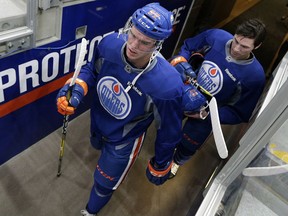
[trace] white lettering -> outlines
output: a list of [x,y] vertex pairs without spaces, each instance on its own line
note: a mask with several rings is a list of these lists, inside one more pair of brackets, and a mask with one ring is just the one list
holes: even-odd
[[[34,59],[24,63],[18,65],[18,73],[17,69],[11,68],[0,71],[0,103],[5,101],[7,99],[7,95],[5,98],[5,91],[9,88],[13,88],[14,85],[17,84],[17,74],[19,74],[19,93],[23,93],[28,91],[31,91],[31,87],[35,88],[41,84],[49,82],[55,79],[59,74],[59,73],[66,74],[75,70],[70,68],[71,64],[73,51],[76,52],[75,57],[74,62],[75,62],[74,67],[75,67],[77,62],[75,59],[78,59],[80,48],[81,42],[76,45],[69,46],[62,49],[58,52],[53,52],[46,55],[41,59]],[[111,31],[106,33],[101,36],[97,36],[92,39],[90,45],[88,40],[87,54],[85,59],[83,65],[88,62],[86,61],[91,62],[93,57],[95,48],[105,36],[115,33],[115,31]],[[176,15],[177,19],[180,15],[180,11],[185,8],[185,6],[180,8],[173,11]],[[64,65],[62,66],[60,72],[60,56],[63,55],[64,61]],[[175,24],[179,22],[175,19]],[[61,60],[62,63],[62,57]]]
[[225,70],[225,71],[228,76],[229,76],[235,83],[236,79],[233,75],[228,69],[227,67]]
[[187,7],[185,6],[181,6],[183,7],[179,7],[178,9],[175,9],[172,11],[174,15],[174,21],[173,25],[175,25],[179,23],[180,22],[179,18],[181,15],[181,11],[185,9]]
[[[110,31],[112,32],[105,33],[103,36],[103,38],[115,32],[116,31]],[[100,41],[99,40],[99,42],[100,42]]]
[[69,69],[71,57],[71,53],[73,49],[74,51],[76,47],[76,45],[75,45],[68,47],[61,50],[60,53],[60,54],[64,54],[64,69],[63,73],[65,74],[69,72],[70,72]]
[[0,102],[3,102],[5,99],[4,94],[4,90],[12,86],[16,83],[16,73],[15,69],[11,68],[0,72]]
[[94,47],[97,46],[102,39],[102,36],[98,36],[92,39],[90,45],[88,58],[87,58],[89,62],[93,60],[92,59],[94,54]]
[[[31,79],[33,88],[34,87],[39,86],[39,76],[37,73],[39,68],[37,60],[32,60],[30,61],[19,65],[19,77],[20,83],[19,81],[20,89],[20,93],[26,92],[27,91],[27,87],[28,79]],[[28,67],[29,68],[31,68],[29,73]]]
[[[76,68],[71,68],[72,55],[73,51],[76,52],[74,62],[78,58],[80,50],[81,42],[76,45],[69,46],[62,49],[58,52],[51,52],[44,56],[42,60],[40,58],[39,60],[35,59],[29,61],[22,64],[18,65],[18,73],[14,68],[10,68],[2,71],[0,71],[0,103],[7,99],[7,95],[5,98],[5,89],[12,88],[17,82],[17,78],[16,74],[19,73],[19,93],[23,93],[32,89],[29,86],[33,88],[39,86],[41,82],[46,83],[51,81],[55,79],[59,74],[59,73],[66,74],[73,71]],[[94,48],[102,40],[103,36],[97,36],[90,41],[92,41],[90,45],[88,44],[87,50],[88,50],[86,58],[88,59],[83,61],[83,65],[92,60]],[[60,55],[64,55],[64,64],[60,72]],[[114,32],[110,32],[105,35],[107,35]]]
[[[48,82],[52,80],[57,76],[59,69],[59,54],[56,52],[52,52],[54,53],[50,53],[45,56],[42,61],[42,81],[44,82]],[[49,59],[52,66],[52,73],[49,77],[50,70],[49,69]]]

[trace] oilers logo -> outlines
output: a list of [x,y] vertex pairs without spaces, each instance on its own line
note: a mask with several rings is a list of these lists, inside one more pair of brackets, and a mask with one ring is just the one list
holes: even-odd
[[97,91],[99,98],[101,104],[107,112],[108,112],[114,117],[118,119],[123,119],[127,117],[131,110],[132,105],[131,100],[129,96],[125,91],[125,90],[122,85],[118,80],[113,77],[109,76],[105,76],[99,80],[97,87]]
[[213,95],[215,95],[222,89],[223,83],[223,76],[222,72],[218,66],[213,62],[205,60],[202,64],[197,77],[197,82],[208,91]]

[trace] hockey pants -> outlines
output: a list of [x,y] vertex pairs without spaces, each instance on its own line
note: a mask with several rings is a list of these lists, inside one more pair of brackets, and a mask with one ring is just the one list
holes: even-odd
[[113,193],[123,181],[134,163],[139,154],[145,137],[145,132],[139,137],[132,141],[121,143],[114,143],[104,142],[101,150],[101,154],[95,169],[94,176],[94,184],[91,190],[90,197],[87,205],[87,209],[89,213],[95,214],[102,209],[105,205],[110,199]]

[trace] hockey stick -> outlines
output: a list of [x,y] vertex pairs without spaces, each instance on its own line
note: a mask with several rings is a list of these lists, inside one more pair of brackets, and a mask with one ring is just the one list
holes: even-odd
[[223,159],[224,159],[228,157],[228,152],[225,140],[223,134],[219,118],[218,109],[216,98],[212,95],[205,89],[196,82],[197,81],[190,77],[188,77],[188,82],[195,86],[201,93],[205,96],[209,103],[209,108],[211,121],[214,138],[216,146],[219,156]]
[[223,134],[219,118],[217,102],[215,98],[216,97],[212,97],[209,103],[209,107],[211,120],[213,132],[214,137],[216,146],[219,156],[223,159],[227,158],[228,156],[228,152],[225,140]]
[[250,176],[248,177],[257,176],[268,176],[280,174],[288,172],[288,164],[284,164],[284,165],[275,166],[267,167],[249,167],[244,169],[242,173],[245,176]]
[[[69,85],[69,89],[67,94],[66,96],[68,100],[69,100],[71,96],[71,92],[74,85],[79,74],[81,68],[83,64],[85,55],[86,53],[87,40],[84,38],[82,38],[80,50],[77,62],[73,76],[71,81]],[[60,145],[59,158],[57,175],[58,178],[61,174],[62,158],[63,160],[65,142],[66,140],[66,136],[68,124],[69,115],[64,115],[62,131],[61,143]]]

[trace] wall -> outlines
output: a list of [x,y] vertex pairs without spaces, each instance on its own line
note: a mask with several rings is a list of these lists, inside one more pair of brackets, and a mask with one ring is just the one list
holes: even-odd
[[[87,30],[84,35],[88,42],[88,52],[85,58],[85,62],[91,61],[94,48],[101,39],[107,34],[117,31],[124,26],[129,16],[138,8],[152,1],[116,1],[98,0],[96,1],[73,1],[77,3],[74,5],[72,0],[66,4],[59,4],[59,9],[60,19],[56,19],[59,23],[59,38],[53,37],[54,41],[34,48],[6,56],[0,59],[0,164],[4,163],[8,160],[29,147],[58,128],[62,126],[63,117],[56,111],[55,99],[58,91],[72,74],[79,49],[81,38],[75,38],[77,28],[87,26]],[[162,53],[165,57],[169,57],[172,53],[192,2],[187,0],[180,0],[171,2],[163,1],[159,1],[161,5],[172,11],[175,16],[174,27],[174,31],[171,37],[165,41]],[[37,30],[43,29],[43,25],[47,24],[51,28],[49,21],[56,21],[47,15],[46,20],[39,15],[46,13],[44,10],[35,9],[38,11],[28,12],[28,14],[38,14],[33,22],[35,23],[35,34],[42,39],[46,37],[43,35],[39,36]],[[77,110],[77,114],[71,117],[72,119],[89,109],[89,100],[93,95],[90,93]],[[40,23],[44,23],[40,26],[36,26]]]

